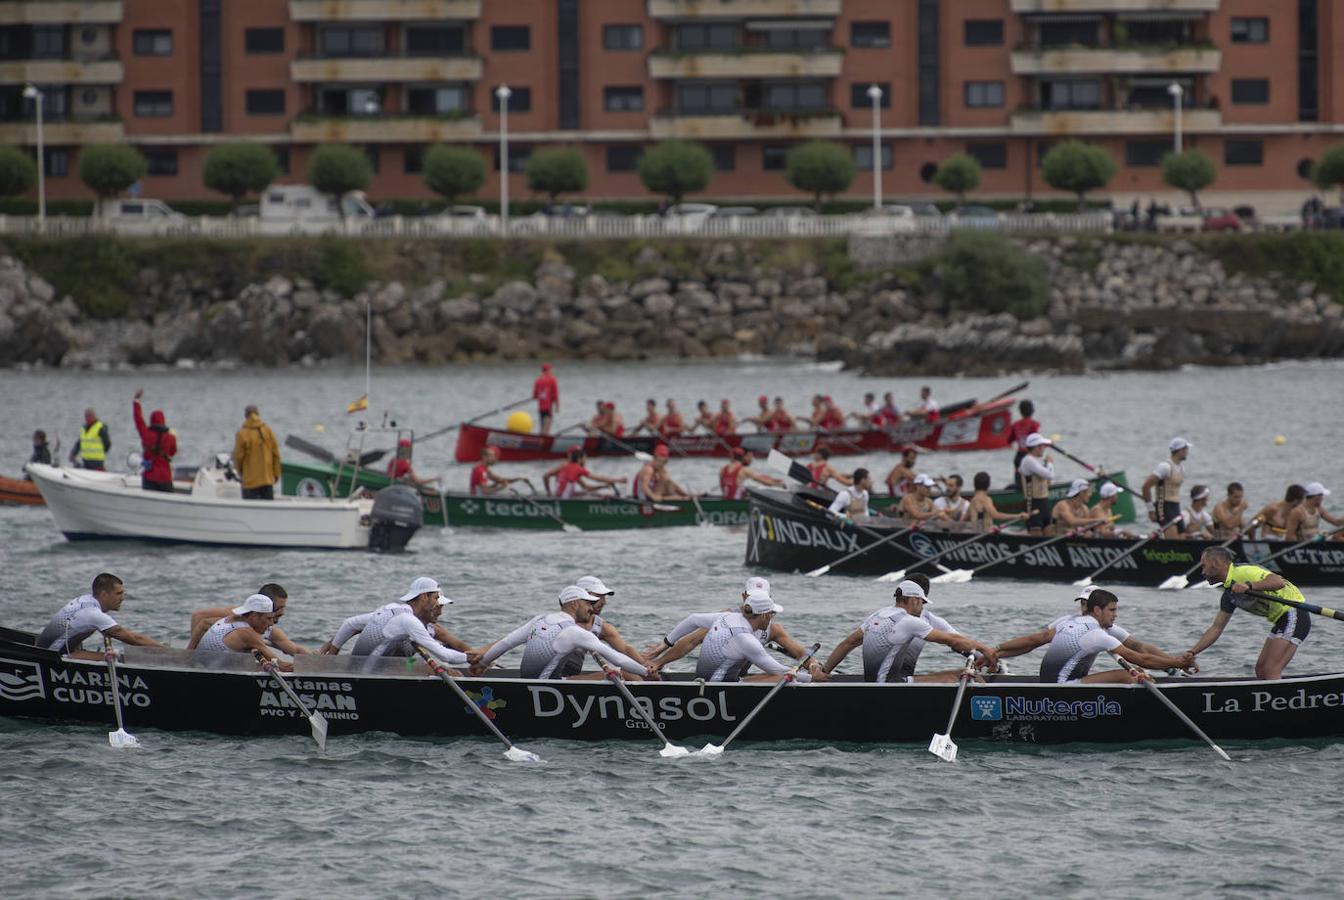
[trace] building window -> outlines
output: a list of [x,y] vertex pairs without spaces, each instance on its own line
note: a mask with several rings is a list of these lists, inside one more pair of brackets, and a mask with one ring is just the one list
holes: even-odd
[[1243,18],[1233,17],[1230,24],[1230,35],[1232,43],[1267,43],[1269,39],[1269,20],[1264,17],[1255,17]]
[[[851,106],[856,109],[865,108],[871,109],[872,102],[868,95],[868,91],[872,83],[852,83],[851,88]],[[882,93],[879,103],[879,108],[889,108],[891,104],[891,86],[889,82],[880,82],[876,84]]]
[[[528,145],[514,145],[510,144],[509,151],[508,169],[510,173],[525,173],[532,148]],[[494,152],[494,169],[499,172],[500,166],[500,155],[497,147]]]
[[464,84],[432,87],[410,87],[406,89],[406,112],[416,115],[450,115],[467,112],[468,106],[468,89]]
[[[531,110],[531,102],[530,87],[510,87],[511,94],[508,100],[508,112],[526,112]],[[499,99],[493,87],[490,92],[491,100],[491,108],[493,112],[500,112]]]
[[320,55],[326,57],[360,57],[381,56],[385,54],[385,35],[382,25],[362,26],[323,26],[318,33],[318,46]]
[[[872,171],[873,165],[873,149],[871,143],[854,144],[853,153],[855,168],[859,171]],[[886,170],[892,169],[892,145],[883,143],[881,147],[881,169]]]
[[1003,142],[975,142],[967,144],[966,152],[978,161],[983,169],[1003,169],[1007,167],[1007,144]]
[[278,170],[282,175],[289,175],[291,164],[290,147],[281,145],[272,148],[276,159]]
[[135,91],[133,95],[133,107],[134,115],[138,117],[169,117],[173,115],[173,95],[171,91]]
[[739,91],[737,85],[732,83],[718,84],[692,83],[682,83],[677,85],[677,111],[684,114],[730,113],[739,110]]
[[606,166],[608,172],[632,172],[637,170],[640,157],[643,149],[637,145],[613,145],[606,148]]
[[715,171],[734,171],[736,162],[736,147],[732,144],[711,144],[709,148],[713,161]]
[[1174,149],[1171,140],[1135,140],[1126,142],[1125,149],[1125,163],[1127,167],[1148,168],[1160,166],[1163,158]]
[[403,154],[403,173],[408,174],[422,174],[424,158],[426,150],[424,145],[413,145],[404,147]]
[[245,51],[249,54],[276,54],[284,52],[284,30],[280,28],[247,28],[245,32]]
[[380,170],[380,149],[378,145],[370,144],[365,145],[361,148],[365,154],[369,161],[372,173],[377,175]]
[[61,148],[54,149],[50,148],[44,148],[44,169],[45,177],[65,177],[69,176],[70,156],[69,150]]
[[1233,104],[1260,105],[1269,103],[1270,84],[1268,79],[1233,79],[1231,83],[1231,95]]
[[768,171],[783,171],[787,165],[787,155],[789,151],[789,147],[781,145],[767,145],[762,148],[762,169]]
[[245,96],[245,107],[247,115],[283,115],[285,111],[285,91],[281,89],[271,89],[269,90],[247,90]]
[[1228,166],[1263,166],[1263,141],[1258,139],[1246,139],[1244,140],[1224,140],[1224,164]]
[[1096,79],[1084,79],[1086,80],[1048,81],[1041,84],[1042,106],[1047,109],[1056,110],[1093,110],[1101,108],[1101,81]]
[[31,41],[30,50],[27,56],[31,59],[64,59],[67,55],[66,28],[62,25],[36,25],[31,27]]
[[965,105],[969,108],[998,108],[1004,106],[1004,83],[1000,81],[974,81],[965,83]]
[[739,30],[736,24],[720,24],[689,24],[677,26],[675,32],[675,47],[681,51],[735,51],[739,45]]
[[530,26],[491,26],[491,49],[495,51],[530,51]]
[[783,52],[808,52],[825,48],[828,32],[824,29],[772,29],[765,32],[767,48],[772,51]]
[[768,111],[785,113],[796,112],[813,112],[825,109],[827,105],[827,95],[826,86],[819,82],[790,83],[768,84],[765,91],[764,106]]
[[1061,47],[1071,45],[1078,45],[1095,48],[1099,42],[1100,16],[1090,19],[1051,21],[1043,21],[1039,27],[1039,43],[1045,47]]
[[178,174],[178,151],[171,149],[148,149],[143,152],[147,163],[147,174],[151,176],[174,176]]
[[604,88],[604,109],[609,112],[638,112],[644,110],[644,99],[642,86],[610,86]]
[[1004,43],[1003,23],[1002,19],[971,19],[964,22],[964,45],[969,46],[1000,46]]
[[136,30],[133,34],[133,54],[139,56],[172,56],[173,48],[172,32],[168,30]]
[[430,56],[448,56],[461,55],[465,50],[466,45],[465,30],[462,26],[442,25],[408,25],[405,29],[404,47],[407,55],[419,57]]
[[603,47],[607,50],[627,51],[643,49],[643,30],[641,25],[612,24],[603,26]]
[[891,46],[890,29],[890,23],[886,21],[853,21],[851,25],[850,45],[854,48],[887,48]]

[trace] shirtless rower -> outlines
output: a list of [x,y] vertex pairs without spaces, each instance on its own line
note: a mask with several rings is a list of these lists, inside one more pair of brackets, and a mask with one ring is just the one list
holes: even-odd
[[646,402],[646,413],[643,419],[635,427],[632,434],[637,434],[642,431],[646,431],[653,435],[657,435],[661,417],[658,411],[656,399],[648,399]]
[[[288,594],[282,586],[276,583],[266,583],[256,592],[271,599],[273,606],[270,623],[261,636],[262,642],[290,656],[309,654],[313,652],[293,642],[278,625],[287,608]],[[186,649],[195,649],[209,628],[218,621],[231,615],[233,611],[226,606],[199,610],[191,613],[190,634]]]
[[[349,617],[342,622],[333,638],[323,644],[318,653],[326,655],[338,655],[342,646],[352,638],[360,636],[374,618],[384,611],[406,606],[411,599],[428,590],[437,591],[439,595],[439,603],[431,606],[432,616],[424,623],[437,641],[450,648],[468,654],[475,652],[471,645],[457,637],[438,621],[447,605],[453,604],[453,600],[443,595],[436,582],[432,579],[421,577],[412,584],[411,592],[403,598],[383,606],[374,611]],[[385,618],[391,613],[384,613]]]
[[946,682],[959,680],[963,670],[958,669],[916,676],[914,672],[918,658],[927,642],[941,643],[963,654],[978,653],[982,656],[977,665],[997,669],[998,659],[994,649],[959,632],[944,620],[926,612],[927,589],[912,578],[901,582],[894,591],[892,603],[873,612],[836,647],[822,669],[831,673],[854,648],[862,646],[864,682]]
[[[1081,589],[1076,599],[1081,607],[1077,610],[1057,617],[1039,631],[1010,639],[999,644],[995,648],[1001,659],[1020,656],[1051,643],[1057,631],[1070,620],[1087,615],[1088,600],[1092,593],[1103,589],[1095,585],[1090,585]],[[1129,649],[1150,654],[1162,654],[1161,650],[1150,644],[1145,643],[1135,638],[1126,630],[1117,625],[1113,624],[1105,630]]]
[[1191,505],[1182,512],[1185,537],[1195,539],[1204,539],[1213,537],[1215,525],[1214,520],[1208,508],[1208,501],[1211,493],[1206,485],[1193,485],[1190,493]]
[[680,499],[689,499],[690,494],[670,478],[667,469],[670,453],[666,444],[658,444],[654,449],[651,460],[645,463],[635,476],[631,495],[637,499],[657,502]]
[[482,449],[479,462],[472,468],[469,478],[469,495],[474,496],[482,496],[494,494],[506,489],[513,483],[524,480],[522,477],[510,478],[500,476],[493,471],[493,467],[498,461],[499,449],[491,444]]
[[1262,680],[1278,680],[1300,645],[1305,641],[1311,630],[1311,618],[1308,612],[1280,603],[1246,595],[1249,590],[1298,601],[1306,600],[1298,588],[1276,573],[1252,564],[1236,564],[1230,551],[1221,547],[1210,547],[1203,551],[1201,558],[1202,574],[1210,584],[1223,587],[1219,608],[1211,625],[1187,652],[1196,656],[1216,643],[1236,610],[1241,609],[1253,615],[1262,617],[1272,624],[1255,665],[1256,678]]
[[1054,524],[1056,533],[1062,533],[1069,530],[1098,526],[1108,521],[1106,517],[1095,514],[1088,505],[1092,495],[1092,485],[1087,479],[1076,479],[1071,483],[1064,500],[1053,505],[1051,512],[1051,519]]
[[832,516],[839,516],[851,521],[860,517],[868,517],[870,513],[870,492],[873,485],[872,477],[867,469],[861,467],[854,470],[848,486],[840,487],[827,510]]
[[736,433],[738,423],[737,418],[733,412],[729,400],[724,397],[721,402],[719,411],[713,416],[712,432],[720,437],[724,437]]
[[912,490],[904,495],[901,500],[898,508],[900,515],[911,521],[924,521],[937,516],[931,496],[931,491],[936,485],[932,478],[926,474],[921,473],[914,476]]
[[[1149,506],[1148,518],[1157,523],[1175,522],[1165,529],[1164,538],[1175,538],[1185,531],[1185,525],[1181,517],[1180,493],[1184,477],[1183,464],[1192,448],[1191,444],[1182,437],[1175,437],[1169,443],[1170,458],[1156,466],[1153,471],[1144,481],[1141,492],[1144,500]],[[1153,497],[1154,487],[1157,493]]]
[[[559,591],[559,611],[537,616],[519,628],[485,648],[471,669],[474,674],[482,673],[502,655],[519,646],[525,645],[520,668],[520,677],[531,679],[546,679],[562,677],[593,679],[605,677],[601,671],[584,676],[580,674],[587,653],[596,653],[628,674],[642,678],[657,679],[657,664],[647,666],[601,641],[590,629],[598,599],[581,587],[570,585]],[[568,676],[561,673],[568,670],[576,673]]]
[[[567,461],[547,471],[544,475],[544,489],[547,495],[565,499],[572,498],[593,493],[601,489],[604,484],[615,487],[625,483],[625,478],[593,474],[585,467],[586,455],[581,447],[574,447],[570,449]],[[552,495],[551,478],[555,478],[555,489]]]
[[1319,482],[1310,482],[1304,486],[1304,501],[1290,512],[1287,518],[1283,537],[1285,541],[1296,542],[1315,536],[1320,531],[1320,520],[1324,519],[1336,527],[1344,526],[1344,520],[1336,517],[1325,510],[1322,505],[1323,499],[1332,493]]
[[821,445],[814,450],[812,459],[806,466],[812,475],[811,487],[828,487],[829,480],[834,480],[847,487],[853,483],[852,479],[835,469],[829,462],[831,455],[830,449]]
[[593,432],[601,430],[605,420],[604,401],[600,399],[595,401],[595,413],[590,419],[586,427],[588,431]]
[[388,604],[375,611],[366,621],[352,650],[352,656],[387,657],[413,657],[417,645],[446,665],[467,667],[469,660],[466,653],[444,645],[427,629],[427,624],[435,620],[438,608],[453,603],[451,599],[443,596],[437,581],[427,577],[418,577],[412,583],[408,592],[395,603]]
[[915,468],[918,456],[918,450],[912,446],[907,446],[902,452],[900,461],[886,477],[885,482],[890,496],[903,496],[912,489],[914,480],[917,474]]
[[1098,537],[1133,538],[1136,536],[1127,530],[1116,528],[1113,523],[1119,518],[1119,514],[1114,511],[1114,507],[1121,494],[1120,488],[1114,483],[1107,481],[1097,488],[1098,502],[1091,507],[1092,516],[1103,516],[1108,520],[1092,531]]
[[908,416],[917,418],[936,419],[939,415],[939,405],[933,397],[930,386],[923,386],[920,390],[920,401],[918,405],[907,412]]
[[999,511],[989,491],[991,480],[989,473],[981,471],[976,473],[973,479],[974,492],[968,503],[967,519],[978,523],[979,531],[990,531],[997,522],[1014,520],[1022,518],[1022,514],[1012,514]]
[[970,517],[970,502],[961,495],[965,483],[959,474],[951,474],[945,480],[945,486],[943,494],[934,500],[934,509],[939,519],[954,522],[967,521]]
[[262,640],[262,634],[272,625],[274,608],[272,599],[260,593],[251,595],[240,606],[229,609],[229,615],[216,621],[207,629],[194,649],[198,652],[211,652],[260,653],[268,659],[277,663],[283,671],[292,671],[293,667],[282,654]]
[[677,408],[674,400],[669,398],[666,402],[667,413],[659,421],[657,432],[660,438],[665,441],[682,434],[686,432],[685,420]]
[[[768,629],[775,616],[783,610],[766,591],[752,590],[738,610],[722,613],[709,626],[700,647],[695,676],[708,682],[777,681],[790,676],[790,669],[770,655],[757,635],[759,631]],[[813,680],[816,663],[813,659],[808,671],[799,671],[791,676],[804,683]],[[753,675],[746,674],[753,665],[762,670],[763,674]]]
[[1045,455],[1045,450],[1053,444],[1039,433],[1033,433],[1026,438],[1027,455],[1022,458],[1018,468],[1019,477],[1028,512],[1028,534],[1035,536],[1040,536],[1051,521],[1049,493],[1050,484],[1056,474],[1051,458]]
[[101,573],[92,581],[91,592],[69,601],[51,618],[35,640],[37,649],[52,650],[63,655],[87,659],[102,659],[103,653],[82,650],[82,642],[96,632],[127,644],[152,647],[166,647],[162,644],[118,624],[109,614],[118,610],[124,601],[125,589],[121,579],[109,573]]
[[625,429],[623,419],[616,411],[614,402],[600,400],[596,402],[597,412],[588,424],[587,429],[590,433],[611,435],[619,438],[624,436]]
[[741,446],[733,448],[731,461],[720,469],[719,477],[720,491],[724,499],[737,500],[745,498],[746,481],[755,481],[770,487],[781,488],[787,487],[785,482],[775,477],[755,472],[749,467],[753,456]]
[[1238,481],[1227,484],[1226,497],[1215,505],[1211,513],[1214,525],[1213,536],[1218,539],[1227,539],[1239,534],[1244,528],[1244,515],[1248,507],[1245,497],[1243,487]]
[[1303,502],[1305,495],[1304,486],[1297,484],[1292,484],[1287,487],[1283,500],[1269,503],[1256,513],[1254,520],[1259,523],[1248,530],[1248,536],[1254,538],[1258,529],[1263,529],[1263,539],[1281,539],[1285,531],[1289,515]]

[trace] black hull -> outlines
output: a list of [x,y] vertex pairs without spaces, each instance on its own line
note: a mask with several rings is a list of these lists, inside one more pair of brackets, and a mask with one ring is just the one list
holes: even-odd
[[[849,526],[842,526],[783,491],[750,491],[746,565],[782,571],[809,571],[830,563],[878,540]],[[1135,540],[1079,538],[1060,541],[976,573],[976,577],[1070,582],[1087,575],[1131,549]],[[939,574],[935,568],[918,561],[969,539],[972,534],[928,530],[907,534],[832,568],[831,573],[876,576],[899,569]],[[1198,562],[1201,552],[1218,540],[1152,540],[1101,574],[1099,581],[1154,586],[1174,575],[1183,574]],[[1327,541],[1310,544],[1265,564],[1299,587],[1344,585],[1344,543]],[[1045,542],[1049,538],[1000,533],[943,556],[936,562],[951,569],[971,569]],[[1280,541],[1238,540],[1229,548],[1239,559],[1255,563],[1290,545]],[[863,526],[881,537],[903,526],[870,522]]]
[[[118,668],[127,730],[142,736],[145,729],[187,730],[244,735],[307,735],[307,723],[265,674],[249,669],[243,655],[133,650]],[[1191,738],[1181,723],[1140,685],[1061,686],[1006,679],[970,687],[955,726],[955,739],[1037,744],[1120,743]],[[945,727],[956,686],[947,684],[871,684],[843,681],[784,688],[748,728],[743,739],[925,744]],[[371,661],[331,657],[300,660],[300,671],[290,677],[298,693],[327,717],[331,737],[367,732],[443,737],[487,737],[485,730],[443,683],[425,674],[408,673],[404,660],[383,660],[377,673],[360,671]],[[1326,674],[1270,682],[1182,679],[1164,682],[1164,693],[1216,740],[1306,739],[1344,736],[1344,674]],[[497,725],[513,739],[641,740],[654,746],[647,730],[612,687],[604,682],[537,681],[496,677],[461,679],[463,688],[487,704]],[[93,723],[111,730],[114,720],[105,666],[101,662],[65,659],[9,639],[0,641],[0,715],[26,719]],[[685,681],[629,685],[671,740],[724,737],[751,711],[771,686],[757,683],[703,685]]]

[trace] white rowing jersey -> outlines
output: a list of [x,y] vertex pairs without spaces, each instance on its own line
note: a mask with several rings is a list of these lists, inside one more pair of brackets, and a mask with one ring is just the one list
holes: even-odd
[[[701,628],[708,630],[725,611],[714,612],[691,614],[685,618],[671,631],[667,634],[665,641],[669,647],[682,638]],[[763,645],[768,645],[772,635],[773,619],[764,628],[753,631],[758,641]]]
[[[923,640],[935,627],[931,622],[921,617],[913,616],[901,607],[888,606],[875,611],[866,618],[860,627],[863,634],[862,649],[865,681],[878,682],[904,680],[899,663],[903,662],[910,649],[911,643],[916,639]],[[909,665],[912,671],[915,659],[911,658]]]
[[[915,637],[910,642],[905,650],[899,656],[895,664],[897,679],[912,677],[919,657],[927,643],[923,637]],[[926,608],[919,617],[930,624],[934,629],[942,632],[956,634],[960,633],[944,619],[930,612]]]
[[632,674],[646,675],[648,670],[643,665],[604,643],[588,628],[579,627],[572,616],[562,610],[538,616],[495,643],[481,659],[481,664],[487,666],[505,653],[520,645],[525,645],[519,674],[525,678],[562,678],[566,672],[574,674],[581,670],[585,654],[595,652],[614,665]]
[[869,492],[851,486],[840,488],[829,507],[829,512],[842,514],[852,517],[869,515]]
[[1215,525],[1210,511],[1207,507],[1197,511],[1192,508],[1184,509],[1183,517],[1186,533],[1204,531],[1213,532]]
[[245,651],[235,651],[224,642],[225,637],[237,630],[252,627],[243,619],[233,620],[226,617],[217,621],[207,630],[198,643],[196,650],[203,652],[247,652]]
[[1064,683],[1076,681],[1088,674],[1093,663],[1098,655],[1121,646],[1124,641],[1102,627],[1093,616],[1076,616],[1070,618],[1058,627],[1042,661],[1039,675],[1041,682]]
[[52,650],[63,654],[82,649],[82,641],[95,632],[101,633],[117,626],[116,620],[102,610],[98,601],[89,593],[68,602],[53,617],[38,636],[36,643],[37,648]]
[[411,608],[409,604],[397,602],[388,604],[375,611],[370,615],[352,649],[352,655],[365,656],[373,655],[373,650],[383,644],[385,638],[384,630],[394,617],[402,612],[411,613]]
[[[397,611],[381,625],[382,640],[366,655],[377,657],[410,657],[415,655],[415,645],[420,646],[441,662],[451,665],[464,666],[469,662],[465,654],[441,644],[429,631],[427,627],[408,608]],[[370,631],[366,628],[364,635]]]
[[[1058,617],[1047,626],[1048,629],[1057,632],[1064,624],[1075,619],[1087,619],[1092,623],[1092,627],[1099,627],[1099,623],[1094,617],[1077,613],[1070,613]],[[1122,642],[1126,641],[1130,636],[1130,632],[1118,625],[1113,625],[1106,629],[1108,633]]]
[[[767,674],[784,675],[790,670],[769,654],[746,618],[739,612],[733,611],[719,614],[715,621],[711,624],[701,645],[696,671],[697,677],[716,682],[738,681],[745,676],[750,666],[755,665]],[[800,671],[796,675],[798,682],[810,681],[808,672]]]

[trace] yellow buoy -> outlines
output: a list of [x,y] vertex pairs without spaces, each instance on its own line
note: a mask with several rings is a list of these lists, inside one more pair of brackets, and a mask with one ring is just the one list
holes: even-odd
[[1286,437],[1283,435],[1277,435],[1274,439],[1274,443],[1277,447],[1286,444]]
[[1061,436],[1057,433],[1050,435],[1050,439],[1052,443],[1059,441]]
[[317,423],[314,427],[315,432],[320,433],[325,433],[325,425],[321,423]]
[[526,434],[532,432],[533,426],[533,420],[531,415],[527,411],[521,410],[516,410],[508,416],[506,423],[507,430],[514,433]]

